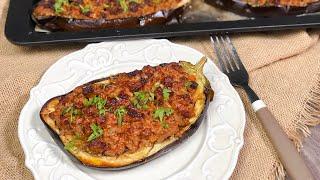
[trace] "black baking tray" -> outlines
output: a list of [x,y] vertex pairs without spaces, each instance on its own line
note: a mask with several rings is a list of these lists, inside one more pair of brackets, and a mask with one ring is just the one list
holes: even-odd
[[270,17],[257,17],[252,19],[225,21],[210,21],[202,22],[182,23],[166,25],[161,25],[147,26],[138,28],[122,29],[111,29],[92,31],[70,32],[55,32],[45,33],[35,31],[35,24],[30,17],[34,4],[39,0],[11,0],[10,3],[5,28],[5,34],[8,40],[14,44],[28,46],[46,44],[57,44],[75,42],[98,42],[117,39],[140,38],[161,38],[181,36],[192,36],[216,33],[225,33],[261,31],[306,28],[316,28],[320,27],[320,14],[289,15]]

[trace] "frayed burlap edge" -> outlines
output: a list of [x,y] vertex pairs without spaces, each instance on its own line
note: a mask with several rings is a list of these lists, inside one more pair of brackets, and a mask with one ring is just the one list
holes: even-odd
[[[302,143],[304,138],[310,136],[311,132],[309,128],[320,124],[320,75],[319,73],[316,86],[313,87],[308,95],[307,99],[305,100],[303,109],[299,114],[297,120],[294,125],[295,126],[295,130],[288,133],[289,138],[291,139],[298,150],[299,152],[302,147]],[[274,163],[274,167],[273,171],[276,180],[284,180],[286,174],[283,165],[278,161]]]
[[280,180],[285,180],[285,174],[286,176],[284,168],[280,162],[281,161],[276,161],[273,165],[272,176],[270,176],[269,175],[268,180],[275,180],[273,179]]
[[307,137],[311,135],[311,132],[309,128],[320,124],[320,74],[318,74],[318,78],[316,86],[313,87],[310,92],[308,96],[308,97],[304,103],[304,106],[298,117],[298,119],[295,123],[295,131],[289,133],[289,136],[293,141],[298,150],[300,151],[302,144],[303,138]]

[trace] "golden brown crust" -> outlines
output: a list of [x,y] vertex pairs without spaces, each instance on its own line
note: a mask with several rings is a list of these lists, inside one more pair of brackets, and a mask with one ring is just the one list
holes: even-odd
[[[155,143],[153,146],[145,147],[133,153],[125,153],[118,156],[111,156],[95,155],[76,149],[72,149],[68,151],[72,154],[85,165],[97,167],[122,167],[137,162],[142,161],[148,157],[155,154],[169,145],[178,140],[178,137],[171,137],[160,143]],[[202,73],[202,68],[205,62],[201,62],[203,63],[199,65],[199,69],[194,69],[188,73],[195,73],[196,75],[198,86],[194,95],[197,99],[195,105],[195,115],[189,119],[190,125],[185,127],[184,132],[186,133],[190,128],[198,119],[204,110],[207,98],[212,98],[209,96],[213,96],[212,91],[208,82],[208,81]],[[42,108],[40,114],[42,121],[46,123],[56,134],[58,134],[64,145],[73,137],[66,135],[61,135],[54,119],[51,118],[49,114],[55,111],[58,104],[62,97],[67,95],[56,97],[48,101]],[[180,62],[184,67],[188,68],[194,66],[189,63],[185,62]],[[94,84],[106,82],[106,79],[103,79],[90,82]],[[206,95],[205,93],[207,89],[211,92]]]

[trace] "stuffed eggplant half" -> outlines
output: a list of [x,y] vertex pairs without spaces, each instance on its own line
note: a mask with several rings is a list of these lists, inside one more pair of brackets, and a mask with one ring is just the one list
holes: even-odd
[[169,152],[194,133],[204,118],[209,103],[212,99],[214,94],[207,79],[203,74],[203,67],[207,58],[203,58],[195,65],[184,61],[168,63],[153,67],[149,66],[127,73],[122,73],[87,83],[76,88],[67,94],[50,99],[42,108],[40,112],[41,119],[46,125],[53,136],[68,154],[85,165],[110,170],[115,170],[131,168],[147,162]]
[[69,31],[90,30],[112,28],[120,28],[139,27],[151,24],[164,24],[179,16],[183,11],[183,6],[189,3],[190,0],[40,0],[35,6],[32,13],[32,19],[42,28],[52,31]]
[[289,7],[294,8],[303,7],[307,7],[307,6],[317,2],[320,0],[241,0],[242,2],[247,4],[253,7],[259,8],[268,7],[287,7],[289,11]]

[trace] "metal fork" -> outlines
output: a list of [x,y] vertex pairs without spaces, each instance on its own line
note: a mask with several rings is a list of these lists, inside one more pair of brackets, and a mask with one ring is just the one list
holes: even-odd
[[277,121],[270,111],[268,109],[263,101],[259,99],[255,92],[251,89],[248,83],[249,79],[249,76],[237,53],[235,48],[230,40],[229,36],[225,35],[211,35],[211,41],[214,47],[221,69],[228,77],[233,86],[239,87],[244,89],[250,100],[253,108],[256,113],[257,117],[261,120],[263,126],[267,134],[278,154],[279,158],[286,170],[290,178],[294,180],[309,180],[313,179],[313,178],[309,170],[293,144],[289,139],[286,134],[277,122]]

